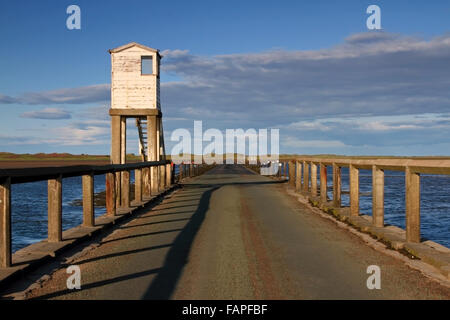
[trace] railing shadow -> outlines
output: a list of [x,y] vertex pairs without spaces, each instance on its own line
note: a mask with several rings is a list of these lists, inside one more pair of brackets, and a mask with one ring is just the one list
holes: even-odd
[[[175,289],[184,267],[188,262],[188,258],[191,247],[197,233],[204,220],[209,207],[212,193],[222,187],[232,185],[263,185],[280,183],[284,181],[275,181],[238,182],[234,182],[217,184],[190,183],[189,187],[208,189],[202,194],[196,210],[187,224],[173,242],[168,252],[163,266],[147,290],[142,299],[159,299],[163,300],[170,299]],[[165,207],[166,210],[172,207]]]
[[[132,279],[146,276],[154,274],[159,272],[161,268],[156,268],[141,272],[117,277],[100,281],[87,284],[82,286],[82,290],[91,289],[122,281],[126,281]],[[59,291],[33,298],[30,300],[39,300],[55,298],[69,294],[73,293],[74,291],[69,289],[65,289]]]
[[205,191],[201,197],[196,210],[187,224],[175,239],[167,255],[163,266],[147,290],[142,299],[169,299],[172,295],[184,267],[188,261],[189,252],[196,235],[200,227],[204,220],[209,207],[212,193],[220,187],[216,185],[214,186],[210,186],[209,190]]
[[[196,235],[204,220],[209,207],[212,193],[221,186],[210,186],[210,189],[204,191],[196,208],[186,225],[181,229],[168,231],[179,231],[179,233],[172,243],[126,251],[124,252],[119,252],[83,260],[76,263],[79,265],[115,257],[138,253],[161,248],[169,248],[169,249],[162,267],[131,274],[91,283],[82,286],[82,290],[97,288],[117,282],[124,281],[152,274],[156,274],[154,278],[142,299],[169,299],[173,293],[182,271],[188,260],[189,252]],[[71,290],[65,289],[33,298],[38,300],[45,299],[57,298],[74,292]],[[120,240],[144,236],[147,234],[140,234],[124,237],[116,240]]]
[[[271,180],[269,181],[239,182],[211,183],[190,183],[185,186],[188,192],[200,195],[200,199],[196,198],[197,203],[194,205],[177,206],[171,207],[164,206],[163,210],[186,207],[192,207],[192,216],[189,218],[171,219],[163,221],[145,223],[131,226],[121,226],[120,229],[140,226],[187,220],[187,224],[182,229],[165,231],[163,232],[180,231],[173,242],[157,246],[153,246],[115,253],[83,260],[77,264],[83,264],[120,256],[153,250],[163,248],[169,248],[164,261],[162,267],[137,273],[131,273],[125,276],[118,277],[91,283],[82,286],[82,290],[100,287],[109,284],[141,277],[150,274],[154,274],[155,276],[141,299],[170,299],[172,296],[182,273],[183,269],[188,262],[189,253],[195,238],[205,218],[210,205],[211,197],[213,192],[225,186],[234,185],[261,185],[283,183],[284,181]],[[62,290],[55,292],[37,297],[36,299],[42,299],[57,298],[72,292],[69,290]],[[149,235],[152,233],[133,235],[113,240],[117,241],[129,238],[136,238]],[[139,215],[134,219],[145,219]],[[154,215],[166,215],[165,213]],[[200,193],[195,192],[197,189]]]

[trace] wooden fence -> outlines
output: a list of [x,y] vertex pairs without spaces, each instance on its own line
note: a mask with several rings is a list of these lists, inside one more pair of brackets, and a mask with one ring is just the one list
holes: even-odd
[[83,226],[95,226],[94,203],[94,176],[106,174],[106,214],[115,216],[119,208],[129,208],[131,204],[130,193],[130,171],[134,170],[135,176],[133,205],[143,204],[147,200],[170,187],[173,182],[173,164],[168,161],[155,161],[118,165],[88,166],[45,167],[41,168],[12,169],[0,170],[0,267],[10,267],[12,262],[11,244],[12,240],[11,227],[11,184],[41,181],[48,180],[48,242],[62,242],[62,196],[63,178],[82,176]]
[[[406,242],[420,243],[420,174],[429,174],[450,175],[450,159],[407,159],[403,158],[389,159],[374,159],[338,158],[301,157],[282,162],[283,176],[290,176],[289,183],[298,191],[318,199],[322,203],[331,203],[332,207],[341,208],[341,202],[342,182],[341,167],[349,167],[349,182],[350,216],[358,216],[360,212],[359,199],[360,201],[359,170],[364,169],[372,170],[372,224],[376,227],[384,227],[384,170],[399,171],[405,172],[405,196]],[[327,197],[328,182],[327,173],[328,169],[332,169],[332,179],[331,183],[332,193],[331,202]],[[320,172],[319,187],[317,181],[317,176]],[[287,170],[287,162],[289,165]]]

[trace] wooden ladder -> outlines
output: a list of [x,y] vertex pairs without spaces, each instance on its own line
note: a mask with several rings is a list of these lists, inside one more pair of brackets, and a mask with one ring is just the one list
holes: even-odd
[[136,118],[136,125],[138,129],[139,139],[139,151],[143,162],[147,161],[148,140],[148,137],[147,132],[148,134],[147,119],[145,118]]

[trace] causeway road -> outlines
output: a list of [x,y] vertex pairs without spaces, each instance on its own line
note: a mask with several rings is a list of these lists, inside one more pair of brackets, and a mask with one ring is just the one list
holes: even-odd
[[[65,287],[68,276],[65,268],[56,269],[48,280],[28,294],[28,298],[43,299],[450,299],[450,290],[427,278],[417,271],[410,268],[401,261],[369,247],[358,237],[317,214],[285,192],[285,183],[258,175],[242,166],[232,165],[221,165],[198,177],[185,180],[181,188],[175,191],[160,203],[140,213],[136,217],[101,239],[98,246],[78,257],[70,264],[79,265],[81,272],[81,290],[69,290]],[[367,267],[371,265],[378,265],[381,270],[381,290],[368,290],[366,283],[368,276]]]

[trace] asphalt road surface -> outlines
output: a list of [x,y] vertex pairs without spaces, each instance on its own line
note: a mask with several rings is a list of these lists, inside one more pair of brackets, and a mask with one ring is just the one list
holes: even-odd
[[[257,175],[240,166],[223,165],[199,177],[192,179],[160,204],[137,217],[103,239],[101,245],[72,262],[81,268],[81,290],[66,290],[67,273],[64,268],[57,270],[43,286],[32,291],[30,297],[41,299],[450,299],[450,291],[406,266],[403,262],[370,248],[356,236],[314,213],[283,191],[283,184],[275,180]],[[365,284],[369,275],[365,272],[370,264],[381,267],[381,290],[369,290]]]

